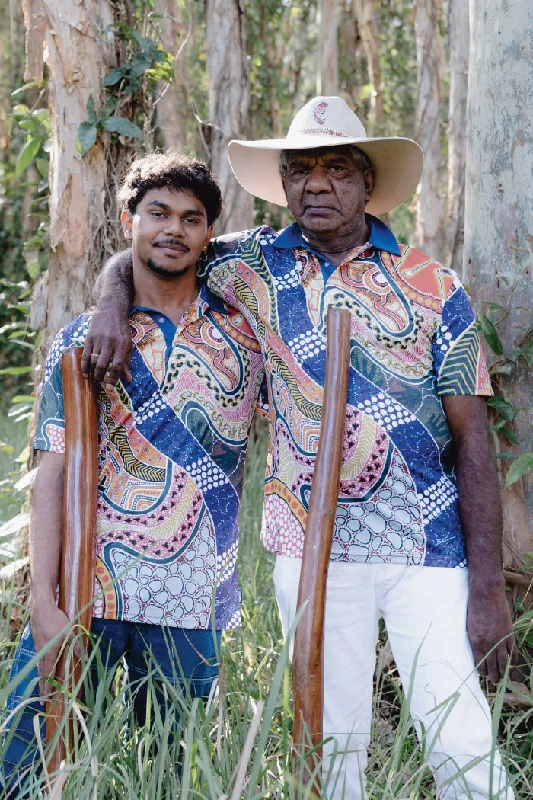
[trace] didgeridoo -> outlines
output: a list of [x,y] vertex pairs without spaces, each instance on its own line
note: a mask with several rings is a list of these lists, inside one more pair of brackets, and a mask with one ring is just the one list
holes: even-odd
[[[95,565],[95,547],[98,474],[97,467],[98,439],[96,401],[92,383],[83,377],[81,371],[81,348],[72,347],[65,350],[62,356],[62,371],[65,419],[65,460],[63,506],[62,552],[59,585],[59,607],[75,623],[74,634],[90,629]],[[55,742],[48,759],[49,772],[57,772],[67,753],[67,746],[72,747],[72,726],[64,720],[67,708],[66,695],[72,693],[81,676],[81,664],[73,656],[69,658],[70,648],[66,645],[58,661],[55,677],[63,689],[55,692],[47,703],[46,730],[47,743]],[[57,729],[61,727],[61,735],[57,737]]]
[[350,356],[350,334],[351,314],[347,309],[330,308],[327,317],[327,346],[324,394],[319,444],[314,470],[305,535],[298,598],[298,608],[307,603],[296,629],[292,662],[292,675],[294,714],[293,744],[297,749],[304,746],[304,733],[310,737],[312,747],[317,748],[307,760],[307,768],[301,777],[304,784],[309,783],[314,767],[314,752],[320,759],[321,753],[317,747],[323,738],[323,650],[326,583],[339,493],[347,399]]

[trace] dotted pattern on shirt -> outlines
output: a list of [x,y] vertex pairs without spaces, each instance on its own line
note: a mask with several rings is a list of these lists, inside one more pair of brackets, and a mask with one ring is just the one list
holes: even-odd
[[458,499],[458,493],[456,488],[452,481],[446,476],[442,476],[438,482],[424,489],[422,493],[419,493],[419,498],[425,522],[426,523],[439,516],[442,511],[448,507]]
[[288,342],[288,346],[297,359],[301,360],[318,355],[322,351],[326,351],[326,342],[322,336],[315,330],[299,334]]
[[395,428],[401,425],[405,425],[417,421],[415,416],[401,405],[385,394],[381,393],[356,404],[358,409],[373,419],[377,424],[386,429]]
[[220,469],[219,470],[208,455],[199,459],[190,466],[188,471],[198,487],[202,490],[206,490],[216,488],[223,485],[228,481],[225,475]]
[[437,338],[435,339],[435,343],[443,353],[447,353],[450,348],[452,343],[453,336],[449,329],[447,325],[442,324],[439,329]]
[[165,409],[166,405],[159,394],[154,394],[143,403],[137,410],[135,414],[136,421],[142,423],[153,417]]
[[241,614],[240,610],[234,613],[226,625],[226,629],[231,629],[240,627],[241,623]]
[[236,567],[238,552],[238,542],[234,542],[228,550],[222,553],[217,556],[217,579],[219,583],[221,583],[229,578],[233,573]]

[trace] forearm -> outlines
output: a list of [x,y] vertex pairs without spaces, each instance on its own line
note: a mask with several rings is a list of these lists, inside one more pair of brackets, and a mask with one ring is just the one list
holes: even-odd
[[54,453],[45,452],[42,457],[35,483],[31,511],[29,548],[30,552],[30,573],[31,581],[30,604],[32,615],[35,610],[55,603],[55,595],[59,577],[61,553],[64,456]]
[[460,509],[469,567],[469,581],[472,588],[490,587],[502,582],[502,509],[497,471],[489,434],[488,425],[480,425],[479,429],[456,439],[458,488]]

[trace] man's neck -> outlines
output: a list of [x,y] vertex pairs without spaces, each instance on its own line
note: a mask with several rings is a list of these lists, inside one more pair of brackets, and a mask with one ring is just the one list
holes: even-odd
[[354,249],[363,246],[369,241],[370,233],[370,229],[365,218],[361,225],[356,230],[352,230],[343,235],[336,235],[333,239],[318,237],[307,231],[302,231],[306,240],[313,249],[327,258],[335,266],[339,266]]
[[133,269],[134,297],[134,305],[153,309],[161,312],[171,319],[174,324],[178,325],[184,312],[194,301],[198,295],[198,287],[195,271],[189,271],[179,278],[167,279],[161,278],[142,267],[136,267],[134,258]]

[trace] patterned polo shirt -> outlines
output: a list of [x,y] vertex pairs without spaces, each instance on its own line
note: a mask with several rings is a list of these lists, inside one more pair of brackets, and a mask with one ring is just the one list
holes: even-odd
[[[185,312],[178,326],[158,311],[136,308],[130,316],[134,350],[131,365],[132,383],[120,382],[114,387],[102,385],[98,394],[99,476],[96,549],[97,553],[94,617],[174,626],[191,629],[209,629],[212,625],[212,604],[217,629],[236,626],[240,623],[239,592],[236,570],[238,539],[238,513],[249,432],[263,375],[263,362],[260,347],[242,313],[228,308],[203,286],[196,301]],[[49,352],[44,375],[34,448],[64,453],[64,407],[60,356],[65,347],[83,345],[91,312],[77,318],[57,335]]]
[[208,269],[210,287],[244,314],[259,340],[265,360],[267,397],[265,403],[270,429],[262,536],[265,546],[274,553],[301,558],[321,418],[326,350],[326,317],[330,305],[351,311],[351,359],[340,490],[332,551],[332,560],[454,567],[466,564],[454,465],[454,448],[440,396],[492,393],[471,304],[456,274],[412,247],[399,244],[381,220],[369,216],[370,242],[353,250],[338,268],[309,246],[296,223],[278,234],[267,227],[214,240]]

